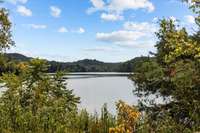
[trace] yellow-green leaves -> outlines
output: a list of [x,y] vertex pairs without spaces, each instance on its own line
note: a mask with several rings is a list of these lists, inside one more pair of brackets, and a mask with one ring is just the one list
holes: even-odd
[[[149,118],[148,122],[149,126],[144,125],[144,127],[148,127],[150,131],[161,132],[192,132],[199,131],[200,119],[200,88],[200,41],[199,31],[194,35],[188,35],[188,34],[185,28],[180,29],[175,25],[173,21],[165,19],[160,21],[160,29],[156,34],[158,38],[158,41],[156,46],[157,50],[155,57],[143,63],[134,74],[132,79],[133,79],[136,85],[135,94],[141,98],[140,103],[140,109],[144,110]],[[160,103],[153,99],[153,100],[148,98],[156,95],[159,99],[163,98],[163,102]]]
[[188,58],[192,58],[198,60],[199,60],[200,50],[200,46],[195,40],[191,39],[184,28],[179,30],[176,28],[172,21],[164,19],[164,20],[161,21],[159,33],[158,31],[157,35],[159,39],[160,39],[157,44],[156,46],[158,49],[158,57],[161,62],[162,60],[162,63],[167,64],[171,63],[183,57]]
[[0,8],[0,53],[3,52],[4,52],[4,50],[8,49],[12,46],[14,45],[14,41],[12,40],[11,27],[12,25],[8,17],[8,11],[6,9],[2,8]]

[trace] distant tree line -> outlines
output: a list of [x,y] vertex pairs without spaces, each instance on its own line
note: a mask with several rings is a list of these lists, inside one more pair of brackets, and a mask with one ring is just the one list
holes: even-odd
[[[57,71],[77,72],[130,72],[134,71],[138,64],[146,60],[150,59],[150,57],[137,57],[133,59],[125,62],[115,63],[107,63],[96,60],[93,60],[87,59],[74,62],[63,62],[51,61],[47,61],[47,62],[49,65],[48,72],[53,73],[54,73]],[[7,60],[18,62],[24,62],[29,61],[34,58],[24,56],[24,55],[16,53],[8,53],[7,55],[6,53]]]

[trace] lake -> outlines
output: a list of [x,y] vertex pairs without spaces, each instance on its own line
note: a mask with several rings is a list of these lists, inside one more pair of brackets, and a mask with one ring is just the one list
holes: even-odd
[[[97,112],[100,113],[101,108],[104,103],[107,103],[109,111],[114,114],[115,114],[116,110],[114,109],[116,108],[115,104],[118,100],[122,100],[128,103],[129,104],[137,104],[137,97],[131,92],[134,90],[134,86],[132,81],[128,79],[129,74],[127,73],[71,73],[66,76],[65,76],[67,84],[67,88],[69,89],[73,89],[75,94],[81,98],[81,103],[78,108],[84,108],[88,110],[91,113]],[[1,91],[5,91],[5,89],[1,88]]]
[[137,104],[137,97],[133,95],[132,90],[133,92],[134,86],[132,81],[128,79],[128,73],[72,73],[66,77],[70,78],[67,80],[68,86],[69,89],[73,89],[75,94],[81,97],[81,103],[79,107],[81,108],[85,108],[90,112],[92,113],[96,111],[99,112],[103,104],[106,103],[108,104],[108,108],[111,113],[115,113],[116,112],[115,107],[116,109],[115,104],[118,100],[122,100],[130,104]]

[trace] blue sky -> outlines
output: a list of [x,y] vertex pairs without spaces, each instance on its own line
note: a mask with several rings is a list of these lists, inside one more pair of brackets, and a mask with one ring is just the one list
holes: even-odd
[[179,24],[186,27],[190,32],[194,32],[192,28],[195,25],[194,20],[194,16],[188,8],[188,5],[182,3],[177,0],[8,0],[0,6],[7,7],[10,11],[10,18],[13,23],[13,37],[17,47],[12,48],[9,52],[18,52],[28,56],[44,58],[49,60],[66,61],[74,61],[87,58],[91,59],[95,59],[107,62],[116,62],[125,61],[141,55],[148,55],[149,51],[155,51],[154,47],[156,40],[154,33],[158,28],[157,20],[164,17],[180,21]]

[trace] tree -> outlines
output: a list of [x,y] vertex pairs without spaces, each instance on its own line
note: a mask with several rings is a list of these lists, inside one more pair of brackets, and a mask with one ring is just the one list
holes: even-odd
[[47,66],[44,60],[33,59],[30,63],[26,64],[20,64],[18,69],[20,69],[20,74],[16,75],[12,73],[4,74],[1,79],[7,89],[0,98],[0,121],[1,123],[0,128],[0,132],[14,132],[18,133],[27,132],[67,132],[67,131],[73,123],[71,121],[75,118],[72,114],[77,111],[77,105],[79,102],[79,97],[76,97],[71,90],[68,90],[62,78],[62,73],[58,73],[53,76],[46,74]]
[[[160,30],[156,34],[159,40],[156,45],[157,51],[155,55],[155,60],[150,60],[143,63],[137,69],[133,77],[131,78],[135,81],[136,87],[135,94],[142,98],[147,97],[140,104],[140,109],[146,113],[149,118],[149,122],[151,126],[152,130],[157,131],[167,132],[171,131],[178,132],[199,131],[200,125],[200,84],[199,85],[200,77],[200,44],[198,43],[189,36],[184,28],[180,29],[177,29],[173,21],[165,19],[160,21]],[[148,98],[156,95],[158,97],[163,98],[162,102],[155,102],[155,100],[152,101]],[[165,124],[166,128],[162,127],[159,123]]]
[[117,118],[117,126],[113,128],[111,128],[109,129],[109,133],[132,133],[136,131],[136,129],[135,128],[140,116],[140,114],[137,110],[136,107],[133,106],[133,107],[120,100],[117,104],[116,107],[117,105],[117,113],[118,111]]
[[14,64],[13,64],[6,59],[3,54],[4,52],[12,46],[14,45],[14,41],[12,40],[11,27],[12,25],[9,19],[8,14],[9,16],[8,10],[7,10],[4,8],[0,8],[0,74],[1,76],[2,72],[9,71],[14,69]]
[[9,16],[8,10],[4,9],[6,8],[1,8],[0,11],[0,53],[4,52],[5,50],[10,48],[10,47],[14,45],[14,41],[12,39],[11,28],[12,24],[9,19],[8,14]]

